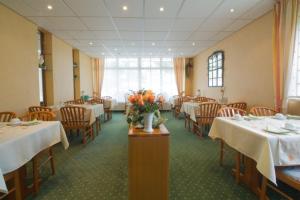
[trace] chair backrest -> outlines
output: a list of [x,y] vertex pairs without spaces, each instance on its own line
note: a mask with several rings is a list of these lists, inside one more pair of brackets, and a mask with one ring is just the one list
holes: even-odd
[[206,97],[200,96],[198,96],[194,98],[194,100],[201,103],[202,102],[207,102],[208,101]]
[[82,99],[76,99],[75,102],[75,104],[84,104],[84,100]]
[[204,103],[200,103],[198,108],[195,109],[195,113],[196,117],[198,123],[203,124],[212,124],[213,121],[216,116],[217,118],[218,111],[221,107],[221,105],[217,103],[211,102],[206,102]]
[[221,108],[218,112],[218,116],[221,117],[232,117],[236,114],[241,114],[239,115],[244,116],[246,115],[246,111],[243,110],[238,108],[230,107],[225,107]]
[[68,100],[70,101],[66,101],[65,100],[64,105],[69,105],[76,104],[76,101],[74,100]]
[[37,111],[35,112],[30,112],[29,115],[29,120],[33,120],[37,119],[35,120],[49,121],[53,121],[55,116],[56,115],[52,112],[46,111]]
[[113,97],[107,96],[103,96],[100,98],[104,99],[104,108],[106,109],[110,109],[111,108],[112,98]]
[[270,108],[266,107],[252,107],[250,111],[250,114],[257,116],[274,116],[277,112],[274,110]]
[[13,112],[0,112],[0,122],[9,122],[11,119],[16,118],[16,114]]
[[47,111],[50,112],[53,110],[51,108],[42,106],[31,106],[30,108],[29,106],[29,110],[28,108],[29,112]]
[[240,109],[245,110],[247,109],[247,103],[245,102],[233,102],[235,103],[231,103],[227,104],[227,107],[231,107]]
[[206,97],[208,103],[209,102],[216,102],[216,99]]
[[89,103],[94,104],[104,104],[104,99],[99,98],[95,97],[93,99],[89,100]]
[[72,106],[65,106],[67,107],[62,107],[60,110],[62,118],[62,123],[65,128],[81,128],[88,125],[89,121],[85,121],[85,115],[86,109],[82,107]]

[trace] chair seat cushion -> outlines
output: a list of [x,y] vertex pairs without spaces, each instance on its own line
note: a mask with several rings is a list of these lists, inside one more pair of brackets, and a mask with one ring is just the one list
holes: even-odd
[[300,182],[300,167],[298,166],[294,166],[292,167],[285,167],[281,169],[282,174],[283,174],[299,182]]

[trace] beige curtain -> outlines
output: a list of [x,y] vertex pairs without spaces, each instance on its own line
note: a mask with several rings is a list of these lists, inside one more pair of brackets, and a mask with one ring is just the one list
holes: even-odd
[[184,58],[174,58],[174,62],[173,60],[174,65],[174,69],[176,81],[178,93],[179,95],[183,93],[184,91],[184,77],[185,71],[184,62]]
[[294,51],[295,35],[297,20],[298,4],[298,0],[280,0],[275,4],[274,11],[273,39],[273,70],[274,78],[275,100],[275,106],[276,110],[280,112],[286,108],[286,104],[288,96],[289,85],[290,85],[293,57]]
[[104,59],[100,58],[93,58],[91,59],[92,65],[92,71],[93,75],[92,79],[93,85],[93,96],[101,97],[101,93],[103,81],[104,73]]

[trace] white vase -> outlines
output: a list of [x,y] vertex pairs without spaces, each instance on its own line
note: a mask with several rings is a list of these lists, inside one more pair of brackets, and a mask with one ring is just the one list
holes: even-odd
[[153,112],[151,113],[144,113],[144,127],[143,131],[146,132],[150,133],[153,132],[152,124],[153,120],[153,116],[154,114]]

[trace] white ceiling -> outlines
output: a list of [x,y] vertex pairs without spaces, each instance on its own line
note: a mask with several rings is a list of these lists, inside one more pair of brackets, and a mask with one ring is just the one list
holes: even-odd
[[[244,26],[272,9],[275,0],[0,0],[0,2],[62,39],[73,46],[92,56],[112,55],[131,56],[192,56],[200,52],[232,34]],[[47,5],[53,5],[52,11],[47,9]],[[123,11],[122,6],[127,6],[129,10]],[[159,7],[164,7],[164,12],[160,12]],[[229,11],[234,8],[234,12]]]

